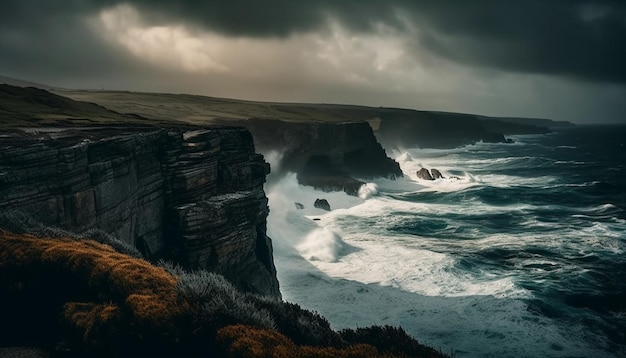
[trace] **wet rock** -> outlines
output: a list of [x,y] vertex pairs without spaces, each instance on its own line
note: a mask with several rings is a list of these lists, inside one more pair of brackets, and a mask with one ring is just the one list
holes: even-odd
[[442,174],[439,170],[433,168],[432,170],[431,168],[431,174],[433,179],[442,179],[444,178]]
[[428,169],[424,168],[422,168],[416,173],[418,178],[424,180],[434,180],[432,176]]
[[316,201],[314,203],[314,207],[317,208],[322,209],[327,211],[331,211],[331,209],[330,205],[326,199],[316,199]]
[[301,210],[305,208],[306,207],[302,204],[297,202],[296,201],[295,206],[297,210]]

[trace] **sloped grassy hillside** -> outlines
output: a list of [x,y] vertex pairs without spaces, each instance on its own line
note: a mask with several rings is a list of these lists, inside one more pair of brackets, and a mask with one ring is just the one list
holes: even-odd
[[421,345],[399,328],[375,327],[334,332],[324,318],[293,304],[239,292],[221,276],[204,271],[189,273],[167,264],[155,266],[144,260],[133,249],[96,230],[77,235],[41,227],[28,233],[9,225],[13,232],[0,229],[0,297],[4,298],[0,310],[2,331],[7,333],[0,336],[0,346],[23,346],[42,347],[61,356],[100,356],[297,357],[445,357],[441,353]]

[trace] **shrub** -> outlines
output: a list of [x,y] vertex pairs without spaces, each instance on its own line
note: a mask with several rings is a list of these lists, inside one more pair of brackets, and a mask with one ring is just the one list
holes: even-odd
[[267,310],[258,308],[253,304],[247,301],[245,294],[241,293],[229,282],[223,276],[201,270],[194,272],[181,274],[176,285],[177,290],[181,297],[189,304],[191,311],[199,326],[206,328],[217,328],[237,323],[269,328],[274,328],[274,323]]
[[433,358],[446,356],[430,347],[419,344],[417,340],[407,334],[402,328],[398,328],[386,325],[387,326],[373,326],[365,328],[349,329],[345,329],[339,332],[342,338],[347,342],[351,344],[366,343],[375,347],[381,352],[399,356]]
[[223,328],[218,331],[217,337],[219,352],[224,356],[243,358],[271,357],[280,358],[352,358],[381,357],[376,349],[372,346],[361,344],[348,347],[342,349],[323,347],[297,346],[291,340],[275,330],[258,328],[241,325],[235,325]]
[[3,210],[0,214],[0,227],[8,231],[13,232],[18,234],[25,233],[32,233],[39,230],[43,229],[45,227],[40,222],[36,220],[31,216],[25,213],[20,211],[8,210]]
[[17,211],[9,210],[0,212],[0,228],[18,234],[29,234],[41,238],[62,238],[87,239],[111,246],[117,251],[136,258],[143,258],[143,255],[133,246],[125,242],[120,240],[100,229],[93,228],[85,231],[78,235],[69,231],[61,229],[56,227],[46,226],[28,214],[21,211]]
[[109,245],[113,248],[118,252],[137,258],[143,258],[143,255],[133,246],[125,242],[118,239],[102,230],[98,229],[90,229],[83,232],[78,236],[82,238],[93,240],[100,243]]
[[[57,312],[47,318],[62,316],[62,321],[58,325],[70,327],[76,336],[82,337],[81,349],[90,352],[97,352],[112,341],[115,345],[111,349],[122,349],[121,342],[133,341],[136,346],[150,342],[160,348],[177,340],[178,332],[174,325],[186,306],[179,304],[175,289],[176,278],[163,269],[154,266],[143,260],[118,253],[109,246],[89,240],[77,240],[70,238],[42,239],[26,234],[16,235],[0,230],[0,277],[3,283],[10,283],[14,288],[2,286],[2,290],[24,298],[29,305],[40,305]],[[14,307],[31,319],[38,319],[29,315],[31,307]],[[54,331],[55,322],[46,322],[46,328]],[[11,314],[12,319],[19,320],[19,314]],[[113,325],[121,320],[123,324]]]
[[342,346],[342,340],[338,333],[332,330],[328,321],[318,313],[302,309],[299,305],[277,300],[275,298],[252,295],[248,295],[248,300],[254,304],[258,308],[268,310],[276,325],[276,329],[291,339],[297,344],[301,345],[324,346],[329,346],[338,347]]

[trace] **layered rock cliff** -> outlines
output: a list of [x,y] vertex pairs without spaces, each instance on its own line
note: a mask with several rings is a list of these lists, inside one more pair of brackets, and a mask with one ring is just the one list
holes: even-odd
[[99,228],[136,247],[150,259],[167,258],[189,269],[204,268],[223,275],[240,288],[247,291],[280,297],[272,255],[272,244],[266,233],[267,200],[262,187],[270,167],[260,154],[256,154],[251,134],[246,130],[237,128],[146,129],[91,128],[78,129],[45,128],[5,131],[0,137],[0,210],[7,212],[17,210],[28,213],[45,224],[77,232],[93,228]]
[[76,99],[92,102],[121,113],[129,113],[153,120],[173,120],[196,125],[214,124],[243,126],[251,131],[258,150],[265,153],[275,151],[283,156],[279,170],[296,172],[300,183],[328,191],[342,190],[355,195],[363,182],[359,180],[377,177],[392,177],[402,176],[399,165],[387,156],[375,137],[372,129],[366,121],[377,117],[382,109],[358,106],[315,104],[296,104],[257,102],[199,96],[164,94],[98,91],[58,91],[57,93]]
[[339,123],[309,122],[291,122],[279,120],[255,118],[243,121],[232,121],[224,122],[242,126],[250,130],[253,135],[258,149],[262,152],[277,151],[282,157],[280,170],[298,173],[298,180],[301,184],[308,185],[328,191],[343,190],[354,196],[363,182],[355,178],[365,179],[379,177],[395,178],[403,175],[398,163],[388,157],[382,147],[377,141],[370,126],[365,122],[343,122]]

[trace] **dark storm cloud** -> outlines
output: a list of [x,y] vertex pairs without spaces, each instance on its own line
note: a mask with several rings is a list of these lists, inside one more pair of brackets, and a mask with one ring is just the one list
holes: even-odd
[[593,2],[573,1],[477,1],[464,3],[447,9],[435,8],[425,8],[426,17],[421,18],[432,26],[426,29],[421,38],[423,45],[440,55],[458,62],[486,67],[493,67],[512,71],[560,75],[577,79],[608,82],[626,83],[626,6],[625,2],[599,1]]
[[[72,7],[66,8],[52,1],[30,1],[0,1],[0,74],[10,74],[15,77],[62,83],[70,77],[77,78],[91,76],[107,77],[111,75],[131,72],[148,74],[151,68],[122,49],[108,44],[88,27],[81,15],[88,12],[92,8]],[[71,2],[65,1],[66,5]]]
[[[415,45],[458,63],[510,71],[557,75],[577,79],[603,82],[626,83],[626,7],[623,1],[541,0],[514,1],[500,0],[477,0],[473,1],[447,0],[432,1],[420,0],[218,0],[3,0],[0,4],[0,54],[21,50],[25,40],[32,41],[35,47],[37,39],[23,38],[20,29],[33,36],[40,34],[46,39],[46,32],[53,28],[62,29],[75,18],[93,14],[102,9],[124,3],[134,5],[153,22],[167,23],[173,21],[206,28],[226,35],[257,37],[285,37],[291,34],[317,30],[333,18],[354,31],[372,32],[376,30],[376,24],[384,24],[410,36]],[[67,32],[67,42],[82,34]],[[415,35],[411,28],[419,29]]]

